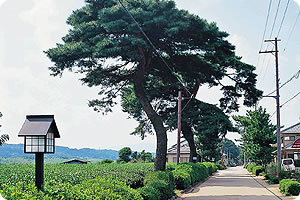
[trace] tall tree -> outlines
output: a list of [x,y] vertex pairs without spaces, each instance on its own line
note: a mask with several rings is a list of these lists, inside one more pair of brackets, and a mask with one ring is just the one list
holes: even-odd
[[[153,106],[153,101],[147,87],[149,80],[155,80],[155,83],[164,82],[172,83],[165,86],[168,91],[176,91],[181,87],[176,77],[185,77],[189,76],[191,81],[187,81],[186,88],[193,88],[201,83],[207,83],[213,86],[223,84],[224,97],[221,101],[221,106],[233,109],[238,109],[237,98],[244,94],[245,98],[245,104],[249,105],[256,101],[258,92],[255,88],[255,74],[253,74],[254,67],[242,63],[234,54],[234,47],[224,39],[229,34],[219,31],[215,23],[210,23],[185,11],[176,9],[174,1],[168,0],[130,0],[124,1],[124,8],[120,0],[86,0],[86,5],[82,8],[77,10],[68,18],[67,23],[72,27],[63,39],[63,43],[54,48],[48,50],[45,54],[56,64],[50,68],[54,76],[61,75],[66,68],[81,73],[86,76],[80,80],[89,86],[100,86],[99,99],[90,101],[89,105],[97,111],[104,112],[109,112],[116,103],[116,98],[122,88],[132,86],[136,97],[140,105],[155,131],[157,139],[157,144],[155,166],[155,170],[165,170],[167,143],[166,129],[163,124],[163,120]],[[221,79],[225,76],[237,83],[229,86],[221,83]],[[139,28],[131,16],[133,16],[141,28]],[[147,34],[146,38],[141,29]],[[160,59],[164,57],[164,62]]]
[[119,150],[121,151],[118,152],[119,156],[119,160],[122,161],[129,162],[131,160],[130,157],[132,155],[132,151],[129,147],[125,147]]
[[272,153],[276,148],[270,145],[276,143],[276,134],[273,132],[276,130],[276,126],[271,123],[270,116],[266,111],[266,110],[261,107],[257,110],[253,111],[247,111],[246,116],[237,116],[233,117],[236,123],[236,127],[238,128],[241,135],[241,139],[243,151],[246,155],[247,159],[253,162],[260,164],[265,165],[271,162],[273,158]]
[[239,160],[240,150],[233,141],[226,138],[223,141],[222,139],[223,151],[226,154],[230,154],[230,159],[233,159],[235,163],[238,163]]

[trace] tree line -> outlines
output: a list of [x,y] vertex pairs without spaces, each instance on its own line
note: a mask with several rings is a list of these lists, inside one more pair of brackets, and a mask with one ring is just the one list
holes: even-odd
[[[238,111],[240,106],[238,101],[241,97],[245,106],[254,106],[263,92],[256,88],[256,81],[255,67],[243,62],[235,53],[235,47],[226,40],[229,34],[220,30],[215,22],[210,23],[198,16],[177,8],[173,0],[150,0],[146,1],[134,0],[121,1],[115,0],[86,0],[85,6],[73,12],[66,21],[71,27],[70,31],[62,38],[63,42],[45,52],[54,65],[49,68],[52,76],[60,76],[66,69],[83,75],[82,82],[90,87],[97,87],[99,91],[99,99],[89,100],[89,105],[96,111],[104,113],[110,112],[120,97],[123,111],[128,113],[133,119],[137,120],[139,124],[132,133],[143,138],[150,134],[155,134],[157,141],[155,165],[155,170],[164,170],[166,165],[167,143],[167,131],[171,131],[177,128],[177,94],[179,89],[183,91],[183,105],[185,109],[182,114],[182,135],[188,141],[191,151],[190,160],[198,154],[196,149],[201,149],[203,158],[215,157],[217,152],[212,152],[220,142],[220,138],[224,137],[228,131],[234,131],[235,129],[229,119],[228,114],[234,111]],[[218,87],[223,92],[218,106],[195,99],[201,86]]]

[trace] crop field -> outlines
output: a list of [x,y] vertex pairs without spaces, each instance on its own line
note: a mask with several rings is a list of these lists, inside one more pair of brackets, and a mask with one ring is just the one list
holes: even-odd
[[[70,187],[82,184],[90,180],[98,178],[117,180],[127,185],[131,188],[137,188],[143,186],[143,180],[147,173],[153,171],[153,163],[138,163],[118,164],[112,163],[114,164],[88,164],[84,165],[64,164],[46,164],[44,168],[44,185],[47,195],[41,194],[45,200],[46,196],[58,198],[62,198],[64,195],[64,187]],[[24,196],[20,193],[29,194],[28,199],[32,196],[37,195],[37,191],[31,191],[35,189],[34,185],[35,179],[35,172],[34,165],[0,165],[0,191],[3,196],[9,197],[12,199],[17,199]]]

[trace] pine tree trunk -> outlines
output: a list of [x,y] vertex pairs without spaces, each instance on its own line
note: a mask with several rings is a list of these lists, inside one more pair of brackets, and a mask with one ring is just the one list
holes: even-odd
[[[194,135],[191,128],[187,123],[183,122],[182,125],[182,132],[184,137],[187,141],[189,145],[190,149],[190,153],[189,162],[197,162],[199,158],[197,153],[195,144],[194,139]],[[193,157],[196,157],[197,159],[197,160],[193,160]]]
[[139,66],[136,72],[134,83],[134,88],[135,94],[137,98],[151,122],[153,126],[156,133],[157,144],[156,153],[155,165],[154,168],[156,171],[161,170],[165,170],[166,165],[167,147],[167,138],[166,129],[163,124],[163,120],[161,118],[155,111],[149,101],[144,90],[145,79],[144,78],[145,70],[143,66]]

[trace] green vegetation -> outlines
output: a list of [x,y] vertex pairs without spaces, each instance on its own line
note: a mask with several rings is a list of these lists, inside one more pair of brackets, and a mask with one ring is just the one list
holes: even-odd
[[239,163],[239,160],[240,150],[233,141],[226,138],[223,141],[222,139],[223,151],[224,153],[228,155],[229,155],[230,161],[229,159],[229,164],[232,163]]
[[0,191],[1,195],[8,199],[90,199],[133,199],[164,200],[170,198],[174,193],[174,188],[183,189],[191,185],[208,177],[208,170],[205,166],[209,166],[213,169],[214,163],[182,163],[179,165],[167,164],[169,170],[163,171],[154,171],[154,163],[130,163],[120,164],[107,162],[110,164],[89,164],[85,165],[75,164],[45,164],[45,183],[42,191],[37,191],[34,182],[34,165],[0,165]]
[[226,166],[221,164],[217,164],[216,167],[217,165],[218,170],[225,170],[226,168]]
[[[179,189],[184,189],[188,187],[190,185],[195,183],[199,181],[205,180],[208,176],[208,169],[204,164],[200,163],[182,163],[178,165],[177,165],[173,171],[171,172],[173,173],[176,184],[176,188]],[[206,165],[208,166],[207,162]]]
[[254,166],[252,169],[252,174],[256,175],[257,177],[261,172],[265,172],[263,171],[265,170],[263,166]]
[[125,161],[123,162],[128,162],[132,159],[130,157],[132,153],[132,150],[128,147],[123,147],[123,148],[119,150],[118,155],[119,153],[119,157],[118,162]]
[[216,172],[218,168],[217,167],[215,163],[209,162],[204,162],[201,164],[205,165],[206,168],[208,168],[208,174],[211,175],[215,172]]
[[248,172],[252,173],[252,170],[254,166],[255,168],[256,164],[248,164],[246,167],[246,168],[248,171]]
[[300,191],[300,183],[297,181],[292,180],[288,179],[284,179],[280,181],[280,185],[279,188],[281,192],[287,195],[299,195]]
[[266,111],[266,110],[261,107],[259,109],[252,111],[247,111],[246,116],[238,116],[232,117],[238,125],[236,125],[242,137],[241,139],[243,152],[245,153],[248,160],[264,166],[265,166],[273,160],[272,152],[276,149],[270,145],[276,143],[276,134],[273,132],[276,130],[276,126],[272,125],[271,122],[270,115]]
[[[177,9],[174,1],[154,0],[145,1],[131,0],[124,2],[124,7],[116,0],[102,0],[96,1],[88,0],[83,7],[73,12],[67,21],[70,28],[67,34],[62,38],[62,42],[45,52],[54,64],[50,69],[53,76],[58,76],[67,70],[83,74],[81,81],[90,87],[96,86],[99,90],[99,98],[89,102],[89,106],[93,107],[95,111],[106,113],[112,111],[112,107],[117,104],[117,101],[121,90],[131,88],[135,95],[127,95],[128,99],[136,98],[139,104],[134,104],[134,110],[123,108],[139,122],[137,132],[145,133],[145,130],[151,130],[152,126],[158,141],[155,163],[155,170],[164,170],[166,165],[167,137],[165,123],[163,115],[168,108],[172,109],[171,116],[175,117],[176,106],[173,102],[174,97],[182,86],[178,81],[179,77],[184,80],[186,87],[195,97],[200,86],[207,84],[212,87],[220,86],[224,94],[220,101],[220,107],[227,111],[238,110],[238,99],[244,95],[244,105],[250,106],[255,104],[262,92],[255,88],[256,80],[255,67],[242,62],[240,57],[235,55],[235,47],[226,40],[227,33],[219,30],[215,22],[209,23],[205,20],[186,11]],[[137,25],[123,8],[125,7],[141,26],[152,44],[147,39]],[[223,86],[223,80],[229,77],[233,82]],[[166,67],[165,62],[171,67],[171,71]],[[160,60],[163,56],[165,64]],[[187,92],[184,96],[191,96]],[[139,114],[136,114],[135,110],[139,110]],[[193,106],[187,109],[193,110]],[[218,134],[214,129],[214,135]],[[191,148],[196,146],[190,144]]]

